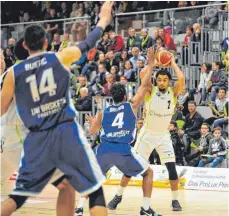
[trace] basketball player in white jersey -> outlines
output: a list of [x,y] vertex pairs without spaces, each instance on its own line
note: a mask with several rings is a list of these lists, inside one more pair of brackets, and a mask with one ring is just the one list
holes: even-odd
[[[145,97],[145,103],[146,115],[144,120],[144,124],[138,136],[136,143],[134,147],[137,153],[139,154],[148,161],[149,158],[153,150],[156,149],[160,157],[161,162],[166,166],[169,174],[169,178],[172,192],[172,207],[173,211],[182,211],[182,207],[180,205],[178,201],[178,177],[175,165],[175,156],[169,131],[167,129],[172,117],[176,103],[176,99],[182,90],[185,83],[185,79],[182,72],[175,62],[174,57],[173,57],[171,62],[171,66],[174,70],[177,76],[177,80],[173,87],[169,87],[170,83],[171,77],[170,73],[166,70],[161,70],[157,72],[156,76],[156,80],[157,86],[152,86],[149,79],[149,89]],[[108,208],[114,210],[121,201],[123,192],[128,183],[130,179],[124,176],[121,182],[117,193],[108,205]],[[144,77],[144,70],[143,72],[142,72]]]

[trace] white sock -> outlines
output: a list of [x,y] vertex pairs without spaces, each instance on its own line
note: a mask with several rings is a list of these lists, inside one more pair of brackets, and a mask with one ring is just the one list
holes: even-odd
[[122,196],[125,188],[121,186],[119,186],[119,188],[117,192],[118,197],[119,196]]
[[145,197],[143,197],[143,205],[142,206],[144,210],[148,210],[150,208],[150,204],[151,198]]
[[172,193],[172,200],[178,200],[178,190],[176,191],[171,191]]
[[84,206],[84,202],[85,204],[86,198],[84,197],[80,197],[79,203],[77,207],[78,208],[83,208]]

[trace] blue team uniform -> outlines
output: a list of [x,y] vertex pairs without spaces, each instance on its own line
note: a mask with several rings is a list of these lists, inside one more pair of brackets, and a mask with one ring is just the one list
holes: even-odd
[[149,166],[147,162],[136,153],[132,152],[130,144],[134,139],[135,135],[136,127],[136,117],[133,111],[130,103],[126,102],[116,105],[112,105],[105,109],[103,115],[102,124],[101,139],[101,143],[98,148],[96,153],[97,159],[99,163],[104,174],[113,166],[115,166],[127,176],[135,176],[144,172]]
[[75,109],[71,102],[69,91],[70,76],[69,72],[60,62],[55,53],[42,53],[42,54],[30,57],[26,60],[14,66],[15,90],[15,94],[17,110],[24,124],[30,131],[24,141],[24,155],[22,158],[15,190],[12,194],[25,195],[32,195],[40,193],[44,186],[48,183],[54,172],[57,168],[63,172],[74,188],[82,194],[87,194],[96,190],[101,186],[105,179],[82,129],[75,120],[77,114]]

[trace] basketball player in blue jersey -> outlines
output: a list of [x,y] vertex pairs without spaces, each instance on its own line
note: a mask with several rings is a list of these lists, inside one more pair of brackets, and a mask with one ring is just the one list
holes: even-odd
[[[1,159],[3,171],[1,177],[2,183],[4,184],[5,177],[9,177],[9,175],[13,173],[18,168],[20,160],[20,156],[22,148],[22,144],[24,139],[28,134],[28,130],[23,124],[20,119],[18,115],[14,98],[11,103],[6,113],[0,118],[1,120]],[[72,214],[74,208],[75,198],[75,191],[73,187],[68,183],[64,176],[62,172],[57,171],[54,175],[54,179],[58,179],[52,183],[60,192],[58,196],[57,202],[59,202],[59,205],[57,205],[57,215],[68,215]],[[17,59],[16,64],[26,59],[29,55],[28,51],[24,49],[22,44],[24,40],[22,37],[16,44],[14,49],[14,53]],[[17,205],[13,199],[7,199],[3,204],[1,211],[1,215],[5,216],[10,215],[17,209]],[[7,71],[1,75],[0,80],[0,89],[2,89],[5,77],[8,72]],[[18,196],[17,199],[20,198],[21,204],[25,202],[29,198],[26,196]],[[2,68],[2,72],[6,69]]]
[[146,69],[146,73],[138,90],[135,96],[132,98],[131,103],[126,102],[126,90],[124,85],[120,84],[116,84],[109,90],[114,101],[114,105],[111,105],[102,112],[98,112],[96,117],[88,117],[89,124],[91,125],[90,130],[90,134],[96,135],[102,127],[101,136],[101,143],[96,152],[97,159],[104,174],[114,165],[128,177],[134,176],[142,174],[143,178],[143,204],[140,211],[140,215],[157,216],[159,215],[150,208],[150,201],[152,189],[152,180],[153,174],[151,169],[146,161],[132,150],[130,144],[134,139],[136,127],[136,115],[139,107],[143,101],[146,90],[148,87],[148,80],[151,80],[153,66],[154,62],[153,51],[151,48],[149,51],[148,65]]
[[[1,116],[6,113],[15,94],[17,110],[21,119],[25,126],[29,129],[29,133],[25,139],[23,145],[24,155],[22,158],[18,177],[16,183],[16,187],[10,197],[16,204],[17,209],[23,204],[21,196],[33,196],[39,194],[49,181],[57,167],[65,174],[68,181],[75,189],[83,195],[89,194],[89,202],[91,215],[107,215],[102,187],[101,186],[105,179],[94,155],[81,127],[75,122],[76,112],[69,96],[69,81],[70,75],[67,67],[80,58],[81,54],[91,49],[102,35],[103,31],[109,23],[111,19],[112,2],[105,2],[101,8],[100,19],[96,27],[89,35],[86,40],[82,42],[76,47],[70,47],[57,54],[44,52],[48,45],[45,31],[42,26],[34,25],[28,26],[24,33],[24,47],[28,50],[30,57],[26,60],[14,66],[7,74],[1,92]],[[74,215],[74,211],[70,214],[66,213],[62,215]],[[3,206],[6,210],[8,208],[3,202]]]

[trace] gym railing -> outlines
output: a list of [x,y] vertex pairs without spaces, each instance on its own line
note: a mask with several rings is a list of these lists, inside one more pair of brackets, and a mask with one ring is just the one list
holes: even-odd
[[3,47],[7,47],[7,42],[10,37],[14,38],[17,40],[21,38],[26,27],[27,26],[31,24],[39,24],[46,28],[48,23],[55,23],[59,25],[58,30],[59,33],[62,34],[66,32],[70,34],[71,33],[71,29],[73,25],[76,25],[76,28],[78,28],[78,33],[80,37],[84,39],[89,31],[90,31],[90,18],[89,16],[85,16],[83,17],[78,17],[61,19],[51,20],[36,21],[28,22],[13,23],[7,24],[1,24],[1,43]]

